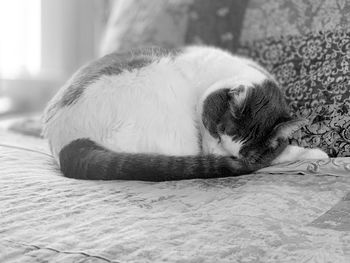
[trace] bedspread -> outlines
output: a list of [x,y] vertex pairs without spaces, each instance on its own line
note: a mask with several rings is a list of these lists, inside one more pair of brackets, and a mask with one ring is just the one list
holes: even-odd
[[46,141],[0,131],[0,262],[175,262],[350,262],[350,158],[295,162],[266,168],[254,174],[235,178],[178,181],[155,183],[131,181],[81,181],[62,177],[49,152]]

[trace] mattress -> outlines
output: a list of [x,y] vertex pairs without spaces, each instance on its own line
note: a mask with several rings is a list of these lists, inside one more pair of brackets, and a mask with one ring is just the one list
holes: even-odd
[[88,181],[69,179],[62,176],[50,154],[45,140],[0,131],[0,262],[176,262],[350,262],[350,158],[294,162],[266,168],[253,174],[240,177],[203,180],[174,181],[157,183],[132,181]]

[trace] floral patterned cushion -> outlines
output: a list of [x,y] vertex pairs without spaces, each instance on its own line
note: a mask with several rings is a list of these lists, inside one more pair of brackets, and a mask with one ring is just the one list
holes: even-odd
[[188,21],[188,27],[186,37],[186,43],[204,43],[219,46],[231,50],[235,50],[239,42],[244,42],[264,39],[267,37],[277,37],[285,35],[301,35],[322,30],[336,30],[349,28],[350,24],[350,0],[325,0],[321,1],[305,0],[287,0],[283,1],[267,0],[223,0],[219,1],[203,0],[192,0]]
[[293,111],[294,115],[308,118],[311,123],[294,135],[292,142],[307,147],[318,147],[324,149],[331,157],[350,156],[350,79],[349,75],[350,69],[350,32],[338,31],[327,32],[311,33],[298,36],[288,36],[277,38],[270,38],[249,42],[239,49],[239,53],[247,55],[258,61],[274,74],[283,87],[288,103]]
[[285,0],[281,1],[271,0],[249,0],[248,8],[245,13],[241,35],[241,42],[249,41],[284,35],[301,35],[322,30],[336,30],[348,28],[350,24],[350,0],[324,0],[320,1],[314,0]]

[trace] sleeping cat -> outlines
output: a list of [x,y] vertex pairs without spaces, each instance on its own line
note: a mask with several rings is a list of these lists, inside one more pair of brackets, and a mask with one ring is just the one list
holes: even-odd
[[274,163],[294,160],[303,154],[305,158],[328,158],[325,153],[317,149],[307,150],[299,147],[287,145],[287,138],[307,122],[300,119],[292,119],[282,93],[273,77],[255,62],[212,47],[188,47],[181,50],[169,51],[157,48],[142,49],[120,54],[111,54],[97,60],[80,69],[65,85],[50,102],[44,114],[44,135],[49,141],[52,152],[66,177],[82,179],[121,180],[135,180],[156,181],[237,176],[249,173]]

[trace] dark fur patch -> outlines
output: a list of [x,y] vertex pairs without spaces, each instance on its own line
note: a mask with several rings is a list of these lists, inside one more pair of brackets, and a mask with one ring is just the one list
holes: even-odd
[[130,71],[140,69],[165,56],[176,57],[181,50],[169,50],[161,48],[154,48],[144,48],[122,53],[112,53],[92,62],[78,71],[72,78],[68,84],[68,86],[60,102],[60,107],[68,106],[76,102],[81,96],[88,85],[92,84],[102,76],[118,75],[124,71]]
[[229,108],[229,94],[228,96],[229,89],[221,89],[211,93],[204,101],[202,106],[203,108],[202,117],[202,121],[204,126],[214,138],[219,138],[217,127],[222,117]]
[[[240,152],[242,155],[254,152],[256,156],[260,156],[256,149],[270,147],[268,144],[270,141],[269,136],[271,136],[273,129],[279,124],[291,120],[289,109],[285,101],[284,95],[275,82],[270,80],[267,80],[262,83],[251,88],[249,88],[245,99],[244,108],[240,109],[240,105],[235,105],[234,101],[230,100],[231,105],[230,109],[223,116],[218,126],[218,133],[227,134],[236,140],[240,140],[245,142]],[[239,110],[239,114],[235,113]]]

